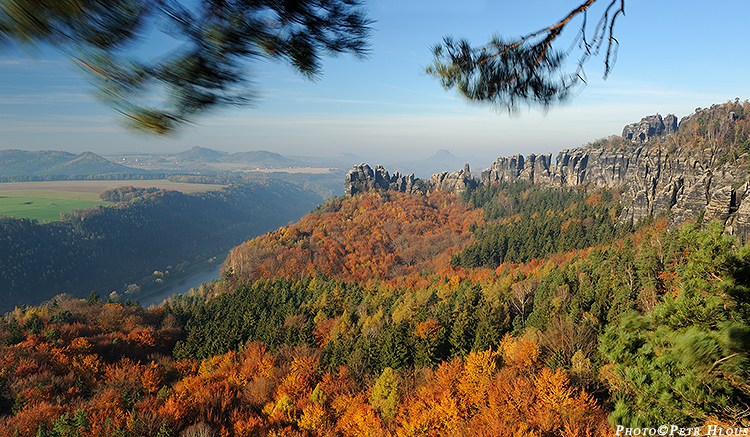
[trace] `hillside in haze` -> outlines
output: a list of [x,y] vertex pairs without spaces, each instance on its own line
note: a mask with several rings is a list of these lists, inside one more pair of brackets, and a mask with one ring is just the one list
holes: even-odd
[[[0,320],[0,435],[54,435],[189,436],[193,435],[380,436],[609,436],[626,427],[657,433],[657,423],[700,430],[698,434],[737,435],[750,426],[750,247],[736,234],[750,176],[746,167],[750,113],[747,103],[731,102],[698,111],[669,131],[667,117],[647,118],[614,137],[562,152],[553,166],[547,155],[502,157],[477,181],[466,169],[411,183],[404,193],[383,167],[356,166],[348,180],[361,190],[328,200],[299,220],[238,245],[228,254],[220,279],[148,309],[91,293],[85,300],[62,295],[43,305],[16,309]],[[632,220],[637,205],[646,205],[645,216]],[[661,195],[671,185],[674,197]]]
[[401,162],[388,165],[388,168],[394,171],[398,171],[403,174],[407,174],[414,173],[416,177],[424,178],[428,178],[433,174],[439,173],[443,171],[454,171],[463,168],[465,164],[469,159],[457,157],[447,149],[441,149],[434,154],[424,159],[415,161]]
[[181,152],[175,155],[175,158],[181,161],[208,162],[215,162],[227,155],[227,153],[199,146],[194,146],[193,148],[187,151]]
[[73,175],[83,177],[90,175],[121,174],[143,173],[143,170],[133,169],[114,163],[91,152],[85,152],[79,155],[58,151],[26,151],[14,149],[0,150],[0,177],[29,176],[69,176]]

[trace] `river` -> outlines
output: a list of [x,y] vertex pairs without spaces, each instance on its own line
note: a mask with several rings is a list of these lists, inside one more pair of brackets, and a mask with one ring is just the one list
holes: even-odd
[[220,278],[220,273],[221,263],[211,268],[184,279],[152,294],[150,294],[138,299],[142,306],[147,307],[160,304],[165,299],[174,295],[187,293],[190,289],[198,286],[203,283],[212,281]]

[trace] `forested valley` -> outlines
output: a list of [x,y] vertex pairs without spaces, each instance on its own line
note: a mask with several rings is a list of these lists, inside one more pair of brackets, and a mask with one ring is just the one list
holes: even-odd
[[113,291],[134,299],[138,292],[157,285],[170,275],[180,275],[197,263],[228,250],[240,242],[297,219],[320,203],[320,197],[293,184],[275,180],[263,182],[238,182],[217,190],[189,194],[173,191],[127,187],[105,191],[101,195],[102,200],[111,201],[114,205],[70,211],[62,216],[62,220],[49,223],[39,223],[33,220],[0,217],[0,311],[6,312],[24,304],[38,304],[63,292],[85,298],[92,290],[106,297]]
[[377,190],[328,201],[298,221],[233,248],[225,263],[221,279],[147,310],[137,304],[108,302],[93,292],[85,300],[61,295],[44,305],[16,309],[0,321],[0,434],[24,436],[361,436],[416,435],[504,436],[613,435],[615,424],[636,427],[672,424],[682,427],[720,426],[727,429],[750,426],[749,323],[750,252],[715,223],[696,222],[668,230],[665,217],[656,217],[633,228],[618,225],[619,195],[617,190],[586,188],[562,190],[517,182],[483,187],[459,196],[437,192],[416,195]]

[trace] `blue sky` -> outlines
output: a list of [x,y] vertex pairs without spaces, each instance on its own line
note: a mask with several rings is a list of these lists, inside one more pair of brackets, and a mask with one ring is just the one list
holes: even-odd
[[[431,59],[430,47],[447,35],[468,38],[479,45],[493,34],[520,35],[545,27],[566,15],[580,0],[478,1],[373,1],[366,2],[370,17],[375,20],[371,56],[362,62],[349,56],[325,59],[323,77],[312,83],[280,64],[262,61],[251,66],[260,96],[253,107],[228,109],[204,118],[175,137],[166,139],[129,133],[119,126],[115,113],[92,97],[92,90],[71,63],[43,50],[30,58],[16,51],[0,52],[0,149],[91,151],[101,154],[127,152],[179,152],[197,145],[227,151],[269,150],[287,155],[320,156],[353,152],[372,164],[426,158],[442,148],[487,166],[498,157],[518,153],[554,153],[623,131],[621,127],[653,113],[688,115],[697,108],[738,98],[750,99],[750,55],[747,32],[750,3],[745,0],[715,2],[626,0],[626,15],[618,20],[615,33],[621,45],[613,72],[606,81],[602,79],[603,59],[594,57],[586,65],[588,84],[575,98],[546,112],[533,108],[512,116],[467,102],[452,92],[447,92],[422,72]],[[572,35],[578,24],[573,22],[567,32]]]

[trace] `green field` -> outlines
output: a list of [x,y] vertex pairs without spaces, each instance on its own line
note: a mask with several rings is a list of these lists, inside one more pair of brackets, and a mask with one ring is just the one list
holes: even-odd
[[21,218],[36,219],[40,222],[45,222],[59,220],[61,212],[66,212],[76,209],[108,204],[100,200],[98,194],[88,193],[76,193],[45,191],[36,192],[30,191],[26,192],[17,191],[5,193],[0,192],[0,215]]
[[105,190],[123,186],[152,187],[169,190],[174,190],[186,193],[219,189],[222,185],[181,183],[164,180],[122,181],[108,180],[73,180],[67,181],[9,182],[0,184],[0,215],[21,218],[37,219],[41,222],[60,220],[60,213],[82,208],[110,204],[99,199],[99,193]]

